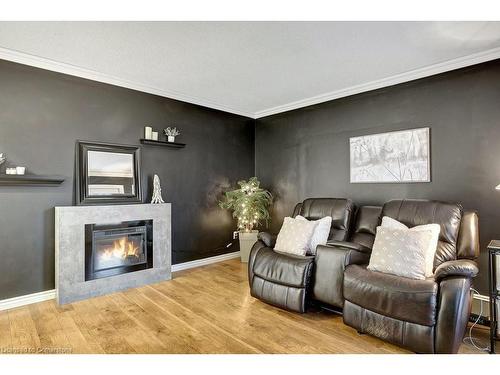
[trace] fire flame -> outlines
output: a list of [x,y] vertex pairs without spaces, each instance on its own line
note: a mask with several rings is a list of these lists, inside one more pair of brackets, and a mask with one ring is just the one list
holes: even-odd
[[119,258],[124,259],[129,256],[139,257],[139,247],[135,245],[133,241],[129,241],[127,237],[121,237],[113,242],[113,246],[111,247],[105,248],[101,254],[102,260],[108,260],[112,258]]

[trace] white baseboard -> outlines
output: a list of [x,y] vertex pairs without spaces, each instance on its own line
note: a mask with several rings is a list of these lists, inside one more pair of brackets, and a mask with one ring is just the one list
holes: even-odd
[[[489,308],[489,297],[485,295],[480,295],[474,294],[472,304],[471,313],[485,317],[489,318],[490,313]],[[482,304],[482,313],[481,310],[481,302]]]
[[0,301],[0,311],[14,308],[27,305],[44,301],[54,299],[56,294],[56,289],[49,290],[40,292],[16,297],[3,300]]
[[[11,309],[31,304],[53,299],[56,297],[56,289],[36,293],[0,300],[0,311]],[[240,257],[240,251],[217,256],[201,259],[183,263],[172,265],[172,272],[175,272],[188,269],[202,266],[223,261]]]
[[237,252],[233,252],[216,256],[192,261],[178,264],[172,265],[172,272],[175,272],[188,269],[202,266],[223,261],[240,257],[240,253],[238,250]]

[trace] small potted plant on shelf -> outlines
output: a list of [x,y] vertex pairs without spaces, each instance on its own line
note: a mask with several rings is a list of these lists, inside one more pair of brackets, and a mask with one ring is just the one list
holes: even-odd
[[273,198],[270,192],[261,188],[259,180],[254,176],[247,181],[242,180],[238,182],[239,188],[225,193],[224,199],[219,202],[220,208],[228,209],[233,211],[233,217],[237,219],[239,234],[240,250],[241,262],[248,262],[249,254],[252,246],[257,240],[258,231],[253,229],[264,222],[268,224],[270,217],[268,209],[272,202]]
[[175,137],[179,135],[180,135],[180,131],[175,127],[171,128],[172,127],[166,127],[168,128],[164,129],[164,133],[167,137],[168,142],[175,142]]

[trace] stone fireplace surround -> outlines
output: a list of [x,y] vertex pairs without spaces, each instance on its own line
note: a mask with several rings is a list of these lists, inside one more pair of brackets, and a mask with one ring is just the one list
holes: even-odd
[[[56,299],[59,304],[64,304],[139,286],[171,279],[171,204],[144,204],[122,205],[55,207],[55,271]],[[93,280],[85,281],[85,224],[110,224],[137,220],[153,220],[153,268]]]

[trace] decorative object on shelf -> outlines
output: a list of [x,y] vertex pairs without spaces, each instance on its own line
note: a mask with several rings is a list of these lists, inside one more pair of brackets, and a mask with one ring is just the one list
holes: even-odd
[[6,174],[9,175],[16,175],[17,173],[17,169],[15,168],[6,168]]
[[21,166],[17,166],[16,169],[16,174],[19,175],[24,175],[26,170],[26,168]]
[[500,328],[498,325],[498,315],[500,307],[500,281],[499,277],[500,265],[500,240],[493,240],[488,244],[489,266],[489,294],[490,322],[490,353],[494,355],[495,351],[496,341],[500,339]]
[[76,179],[76,205],[103,204],[138,203],[142,202],[140,158],[140,147],[131,145],[110,144],[98,142],[78,141],[76,153],[77,168]]
[[171,128],[172,127],[166,127],[168,128],[164,129],[164,133],[167,137],[168,142],[175,142],[175,137],[179,135],[180,135],[180,131],[175,127]]
[[430,128],[422,128],[391,132],[370,135],[350,138],[350,183],[405,183],[430,182]]
[[154,131],[153,130],[151,139],[155,141],[158,141],[158,132]]
[[153,131],[152,127],[147,126],[145,127],[144,128],[144,138],[147,139],[152,139],[152,131]]
[[157,204],[164,203],[164,201],[162,198],[161,187],[160,180],[157,174],[155,174],[153,180],[153,193],[151,203],[153,204]]
[[238,182],[239,188],[225,193],[224,199],[219,202],[220,208],[228,209],[233,211],[233,215],[238,221],[241,261],[247,263],[251,248],[257,239],[258,231],[253,229],[264,221],[268,224],[270,217],[268,210],[273,201],[273,197],[269,191],[260,188],[260,183],[256,177],[252,177],[247,181],[242,180]]
[[6,157],[5,157],[4,153],[0,153],[0,165],[4,163],[6,161]]

